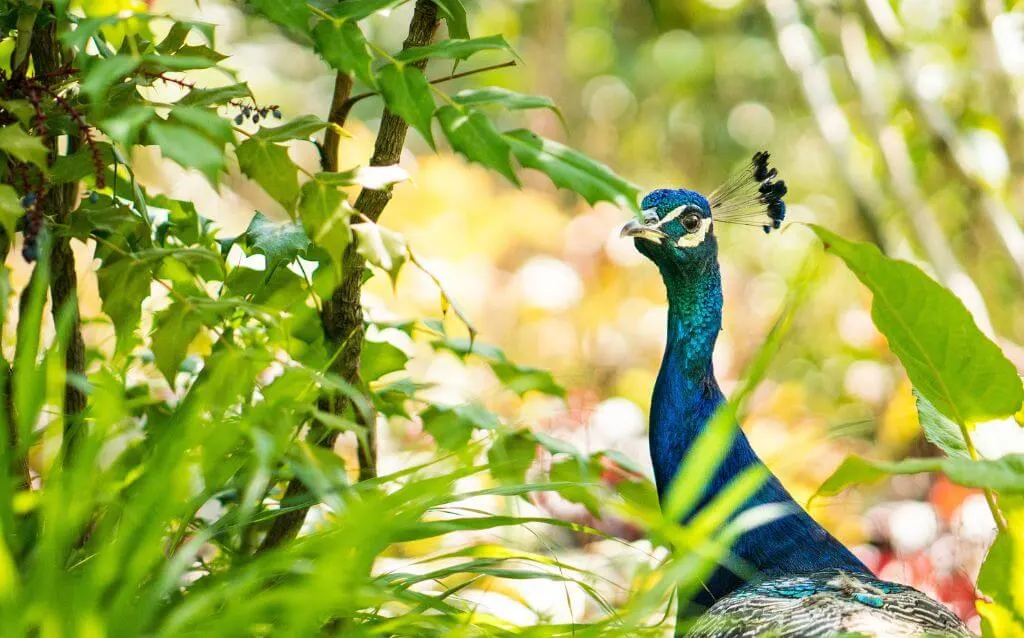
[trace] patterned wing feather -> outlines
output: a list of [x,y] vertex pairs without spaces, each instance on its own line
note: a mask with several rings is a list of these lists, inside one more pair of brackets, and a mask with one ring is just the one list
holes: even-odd
[[747,585],[717,602],[696,622],[687,635],[696,638],[741,638],[767,635],[780,638],[809,638],[844,635],[889,636],[944,636],[967,637],[972,635],[956,615],[944,606],[913,588],[878,580],[858,574],[831,571],[812,574],[772,578]]

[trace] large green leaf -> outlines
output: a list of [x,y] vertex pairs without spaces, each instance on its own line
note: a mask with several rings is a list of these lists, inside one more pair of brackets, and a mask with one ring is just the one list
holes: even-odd
[[485,87],[478,89],[465,89],[451,96],[453,101],[463,106],[478,106],[496,104],[510,110],[522,110],[543,108],[552,110],[561,117],[561,113],[549,97],[524,94],[500,87]]
[[17,221],[25,212],[21,205],[21,200],[14,188],[9,185],[4,184],[0,184],[0,225],[6,233],[8,238],[13,238],[15,234],[15,230]]
[[1024,389],[1015,367],[992,341],[982,333],[961,301],[914,265],[886,257],[873,244],[848,241],[819,226],[811,225],[828,250],[837,255],[873,293],[872,318],[879,330],[886,336],[890,347],[902,362],[913,385],[936,409],[960,425],[1012,415],[1019,410],[1024,399]]
[[186,356],[188,347],[202,329],[203,323],[199,314],[180,301],[175,301],[166,309],[156,314],[154,318],[154,328],[152,334],[152,349],[156,365],[172,387],[177,373]]
[[448,25],[448,30],[450,37],[455,38],[466,39],[470,37],[468,25],[466,9],[461,0],[434,0],[434,4],[436,4],[440,13]]
[[234,141],[233,129],[230,123],[211,109],[185,105],[179,105],[172,109],[167,120],[180,123],[205,136],[213,142],[222,146]]
[[108,315],[113,322],[117,339],[117,348],[119,352],[127,352],[135,341],[135,335],[141,316],[141,303],[150,295],[150,288],[156,266],[152,264],[141,264],[127,256],[116,258],[112,257],[105,259],[97,274],[99,292],[102,302],[101,306],[104,313]]
[[337,187],[326,183],[317,178],[303,184],[301,198],[298,207],[299,215],[306,233],[311,240],[326,251],[334,263],[336,272],[340,273],[344,252],[351,242],[352,238],[349,221],[353,212],[344,195]]
[[991,460],[973,460],[961,457],[913,459],[892,462],[871,460],[856,456],[847,457],[836,471],[824,482],[813,497],[835,495],[853,484],[872,483],[891,475],[916,474],[927,472],[941,472],[954,482],[967,487],[992,489],[1004,494],[1024,494],[1024,454],[1014,454]]
[[470,39],[450,39],[422,46],[405,49],[397,55],[396,59],[406,62],[413,62],[429,58],[445,58],[459,60],[463,60],[479,52],[497,50],[503,50],[512,52],[512,46],[500,35],[494,35],[485,37]]
[[306,115],[294,119],[280,126],[272,127],[262,127],[254,136],[268,142],[282,142],[292,140],[306,140],[311,136],[330,125],[314,115]]
[[342,2],[334,2],[328,6],[330,15],[340,19],[356,21],[368,17],[373,14],[398,4],[404,0],[346,0]]
[[114,83],[119,81],[137,68],[140,62],[138,58],[128,55],[116,55],[105,58],[98,58],[96,62],[89,67],[84,76],[81,86],[82,94],[86,96],[94,103],[102,101],[107,91]]
[[292,214],[300,192],[298,181],[298,169],[289,156],[286,147],[253,136],[238,146],[236,152],[240,168],[244,174],[258,183],[272,197],[284,206],[288,213]]
[[305,0],[249,0],[248,4],[269,20],[281,26],[301,32],[307,32],[309,21],[312,15]]
[[422,72],[414,66],[390,64],[381,68],[377,75],[378,85],[388,108],[421,133],[431,147],[435,146],[431,130],[431,122],[435,107],[430,87]]
[[1006,508],[1007,529],[1001,532],[991,547],[978,576],[978,589],[992,601],[978,600],[978,609],[983,619],[983,637],[1018,636],[1024,634],[1024,579],[1019,578],[1024,571],[1024,538],[1020,535],[1024,525],[1024,507]]
[[247,245],[254,251],[263,254],[266,259],[265,268],[268,272],[278,267],[292,262],[309,247],[310,240],[301,227],[291,222],[276,222],[257,211],[243,235]]
[[387,374],[404,369],[409,357],[399,348],[387,342],[380,341],[364,340],[360,361],[360,378],[367,383],[374,381]]
[[215,88],[199,88],[193,89],[178,102],[179,105],[200,106],[208,106],[218,104],[225,104],[233,100],[251,98],[251,93],[246,84],[239,83]]
[[947,417],[940,412],[925,398],[921,394],[914,390],[919,422],[927,440],[941,449],[949,456],[968,458],[969,454],[960,428]]
[[47,165],[47,151],[40,138],[30,135],[18,125],[14,124],[0,128],[0,150],[9,155],[21,161],[34,164],[44,171]]
[[[61,156],[57,158],[50,170],[49,181],[54,184],[78,181],[90,175],[95,175],[97,170],[96,158],[91,147],[85,146],[71,155]],[[114,158],[111,146],[104,142],[94,142],[93,145],[101,163],[100,170],[113,163]]]
[[162,121],[153,121],[147,127],[148,140],[159,147],[162,155],[176,162],[186,168],[194,168],[203,173],[211,183],[216,184],[219,176],[225,167],[224,148],[188,126]]
[[470,161],[479,163],[500,173],[517,186],[519,182],[511,162],[511,150],[508,143],[486,115],[473,109],[460,109],[446,104],[437,111],[437,117],[452,148],[466,157]]
[[130,147],[136,144],[142,131],[156,116],[155,110],[148,106],[135,105],[127,108],[112,111],[109,116],[101,122],[100,128],[115,141],[126,147]]
[[323,20],[313,29],[313,36],[316,52],[334,69],[353,74],[361,81],[371,86],[376,86],[376,81],[371,68],[373,61],[367,42],[359,26],[353,21],[336,22],[331,20]]
[[513,153],[521,164],[544,173],[558,186],[575,192],[592,204],[602,201],[606,201],[638,213],[638,203],[639,187],[618,176],[606,166],[570,148],[524,129],[505,132],[505,138],[510,144]]

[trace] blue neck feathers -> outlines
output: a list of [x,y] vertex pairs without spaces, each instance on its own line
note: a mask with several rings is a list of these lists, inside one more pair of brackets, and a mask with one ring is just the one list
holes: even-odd
[[[701,266],[685,268],[673,265],[661,269],[667,287],[669,306],[667,346],[653,394],[650,422],[650,447],[659,495],[663,495],[692,444],[724,399],[713,372],[712,353],[721,326],[722,308],[722,287],[717,261],[712,258]],[[749,508],[768,503],[782,503],[794,513],[742,535],[732,548],[732,554],[767,577],[835,569],[867,574],[867,568],[846,548],[800,508],[777,479],[772,476],[744,508]],[[698,509],[707,504],[732,479],[752,465],[762,463],[740,430],[725,459],[698,502]],[[732,592],[745,582],[724,567],[718,567],[694,602],[703,608]]]

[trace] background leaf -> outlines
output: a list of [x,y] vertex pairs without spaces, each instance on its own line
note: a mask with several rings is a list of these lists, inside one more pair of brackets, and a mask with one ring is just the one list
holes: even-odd
[[240,168],[245,175],[260,185],[268,194],[282,205],[289,214],[293,213],[299,195],[298,170],[290,158],[287,149],[283,146],[269,142],[258,137],[251,137],[236,148]]
[[399,116],[421,133],[430,146],[434,147],[431,124],[435,106],[431,89],[421,71],[412,66],[389,64],[378,70],[377,77],[379,88],[389,109]]

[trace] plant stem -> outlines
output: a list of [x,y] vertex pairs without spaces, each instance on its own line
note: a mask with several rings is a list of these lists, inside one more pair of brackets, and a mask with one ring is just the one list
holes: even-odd
[[[988,488],[984,488],[983,493],[993,517],[998,530],[1001,532],[1007,532],[1007,525],[998,506],[994,493]],[[973,442],[966,424],[957,418],[957,424],[964,439],[967,451],[972,460],[978,460],[979,456]]]
[[[342,258],[342,280],[329,298],[324,300],[321,312],[321,321],[328,343],[340,351],[329,370],[351,384],[359,385],[359,367],[364,333],[361,294],[365,261],[356,251],[354,245],[349,245]],[[401,118],[385,108],[370,163],[373,167],[398,163],[409,125]],[[403,49],[425,45],[430,42],[439,23],[437,5],[431,0],[417,0]],[[273,549],[296,536],[308,511],[308,507],[302,507],[276,518],[258,551]],[[348,116],[352,79],[346,74],[338,73],[328,121],[340,128]],[[359,481],[375,477],[377,473],[375,423],[362,423],[367,429],[366,443],[359,446]],[[391,197],[390,191],[377,191],[363,188],[355,203],[355,210],[374,221],[379,218]],[[337,171],[337,151],[341,136],[332,126],[325,135],[322,158],[324,170]],[[313,422],[307,439],[326,449],[332,449],[339,433]],[[333,414],[341,414],[349,408],[349,401],[342,397],[323,397],[318,402],[318,409]],[[287,486],[281,503],[294,502],[307,493],[306,487],[295,477]],[[421,60],[412,65],[422,69],[426,67],[427,60]]]

